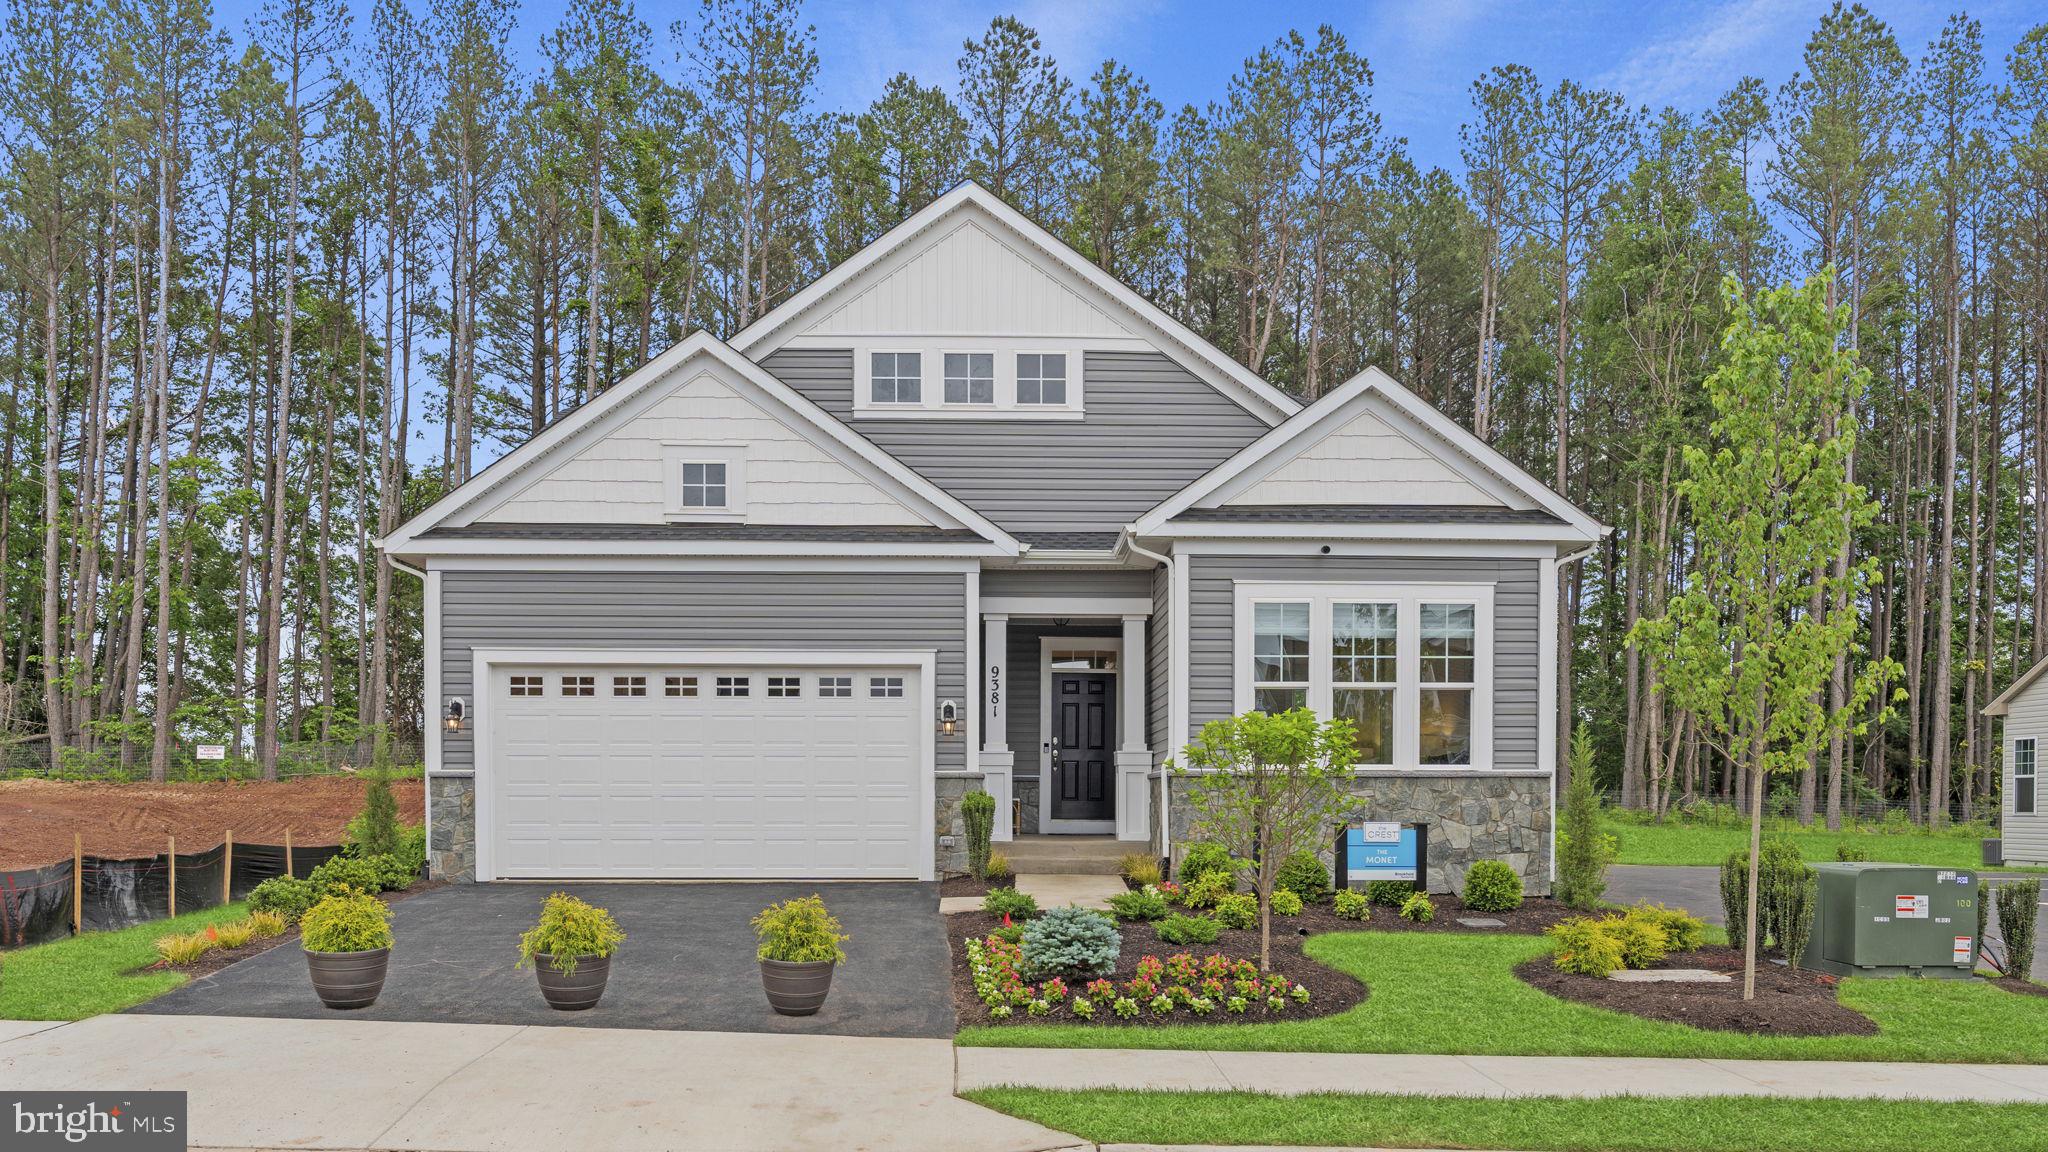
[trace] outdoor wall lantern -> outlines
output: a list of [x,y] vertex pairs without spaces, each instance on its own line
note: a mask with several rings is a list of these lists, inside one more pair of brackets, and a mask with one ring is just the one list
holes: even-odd
[[940,703],[938,710],[938,731],[945,736],[953,736],[958,732],[959,720],[959,710],[956,702],[949,699]]
[[464,700],[458,697],[451,697],[447,699],[444,723],[445,730],[450,733],[460,732],[464,726],[466,715],[466,706]]

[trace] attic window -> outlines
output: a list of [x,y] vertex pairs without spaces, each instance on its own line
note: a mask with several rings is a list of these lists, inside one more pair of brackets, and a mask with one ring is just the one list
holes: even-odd
[[746,451],[742,446],[668,443],[662,447],[667,519],[674,521],[710,520],[735,521],[744,519],[745,505]]
[[1086,342],[1032,337],[1028,343],[1000,336],[933,338],[919,347],[915,337],[895,336],[868,346],[856,343],[853,349],[852,416],[879,419],[1078,421],[1084,419]]
[[726,506],[727,480],[726,465],[721,462],[687,462],[682,465],[682,503],[685,508],[713,508],[722,509]]
[[871,354],[870,398],[874,404],[920,404],[922,399],[921,353],[915,352],[890,351],[878,351]]

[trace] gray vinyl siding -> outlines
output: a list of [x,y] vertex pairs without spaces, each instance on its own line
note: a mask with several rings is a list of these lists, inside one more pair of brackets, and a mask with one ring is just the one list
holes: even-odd
[[1150,597],[1152,591],[1151,578],[1149,571],[1124,569],[1080,569],[1051,571],[1036,569],[984,569],[981,576],[981,593],[983,597],[1012,596]]
[[[2048,864],[2048,776],[2042,772],[2048,761],[2048,679],[2037,681],[2010,702],[2009,711],[2003,720],[2001,782],[2001,834],[2003,858],[2009,863]],[[2036,787],[2035,812],[2031,816],[2014,813],[2013,741],[2024,738],[2034,738],[2036,753]]]
[[1113,531],[1131,522],[1269,430],[1267,424],[1164,355],[1154,352],[1088,352],[1085,356],[1085,418],[1080,421],[1040,421],[852,418],[853,354],[848,350],[788,350],[773,353],[761,362],[765,368],[898,459],[1006,529],[1014,531]]
[[1169,745],[1171,697],[1172,569],[1162,565],[1153,572],[1150,594],[1154,605],[1147,636],[1147,677],[1148,725],[1147,742],[1157,764],[1161,757],[1176,755],[1179,749]]
[[1494,768],[1532,770],[1537,767],[1538,689],[1541,674],[1538,635],[1539,564],[1534,560],[1496,560],[1453,558],[1412,559],[1305,556],[1228,557],[1190,556],[1189,659],[1191,727],[1232,714],[1233,706],[1235,581],[1315,582],[1330,581],[1421,583],[1433,582],[1494,582],[1493,761]]
[[[692,648],[825,650],[934,650],[936,699],[970,700],[965,688],[965,577],[959,574],[880,571],[870,575],[844,572],[450,572],[441,575],[442,695],[471,698],[473,649],[609,649]],[[444,735],[442,766],[447,771],[472,769],[472,730]],[[941,771],[965,769],[964,740],[939,738],[936,767]]]

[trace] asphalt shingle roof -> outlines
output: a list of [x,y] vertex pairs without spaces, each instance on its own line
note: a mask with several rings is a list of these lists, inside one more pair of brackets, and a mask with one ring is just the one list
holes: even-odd
[[978,541],[983,538],[973,530],[912,526],[785,526],[714,523],[631,524],[478,523],[461,526],[438,526],[423,533],[423,539],[456,539],[617,542],[622,541],[729,540],[841,543],[945,543]]
[[1197,522],[1346,524],[1361,523],[1405,524],[1552,524],[1564,522],[1550,512],[1539,509],[1520,510],[1494,506],[1449,505],[1330,505],[1279,505],[1242,506],[1185,510],[1174,519]]

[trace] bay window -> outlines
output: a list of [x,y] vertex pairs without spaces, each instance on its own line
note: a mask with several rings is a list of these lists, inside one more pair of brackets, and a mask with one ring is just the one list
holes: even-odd
[[1325,716],[1350,720],[1355,728],[1359,766],[1401,768],[1484,768],[1490,764],[1492,586],[1479,584],[1377,585],[1238,583],[1236,710],[1280,711],[1304,705]]

